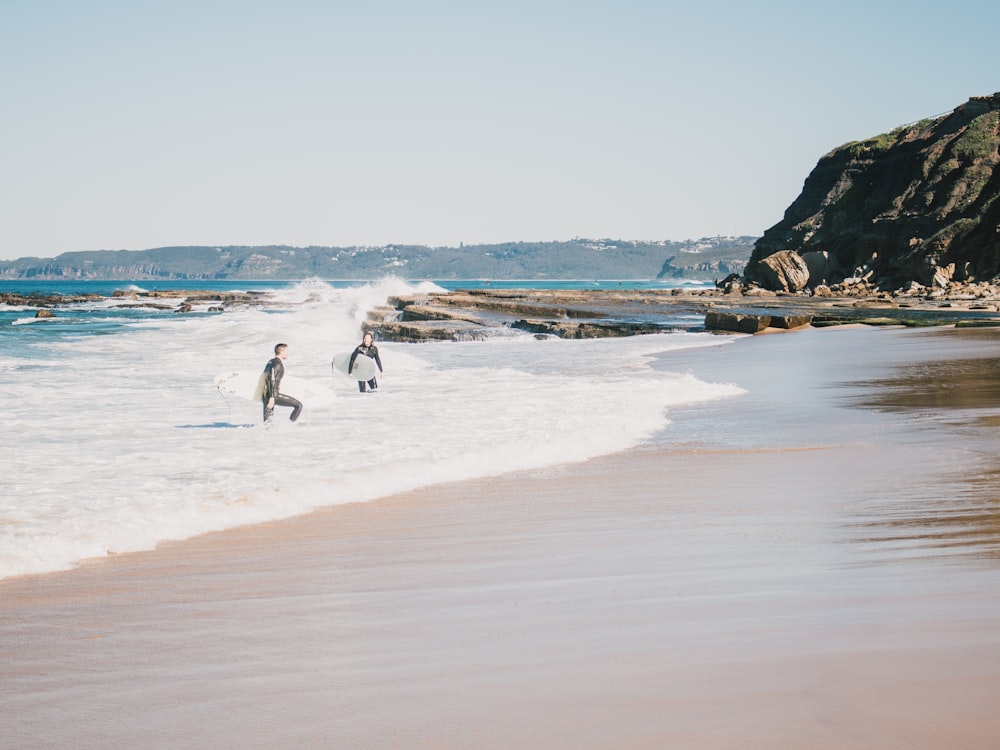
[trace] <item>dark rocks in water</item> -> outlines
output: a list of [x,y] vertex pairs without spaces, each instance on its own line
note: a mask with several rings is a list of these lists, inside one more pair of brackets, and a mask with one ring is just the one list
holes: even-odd
[[51,309],[43,308],[36,311],[35,318],[51,318],[56,317],[55,313]]
[[398,319],[403,322],[452,321],[462,321],[477,325],[489,325],[489,319],[472,311],[459,307],[448,307],[432,304],[412,304],[401,310]]
[[95,294],[69,295],[51,294],[29,294],[25,295],[0,291],[0,304],[31,307],[51,307],[69,304],[97,301],[104,299],[103,295]]
[[519,319],[510,324],[512,328],[538,334],[550,335],[562,338],[574,339],[620,337],[652,333],[663,333],[664,327],[652,324],[617,322],[567,322]]
[[537,335],[576,339],[626,336],[667,331],[670,324],[660,321],[677,314],[677,290],[624,291],[620,290],[487,290],[478,289],[439,294],[421,294],[389,298],[390,311],[370,312],[364,329],[376,331],[381,339],[394,341],[463,340],[499,335],[512,329],[526,331]]
[[437,321],[418,321],[408,322],[388,321],[381,323],[366,322],[362,327],[364,332],[378,333],[379,340],[401,342],[418,342],[447,340],[456,341],[482,340],[490,336],[489,327],[458,320],[441,320]]
[[[754,285],[742,290],[738,279],[729,278],[715,289],[601,290],[471,290],[437,294],[418,294],[389,298],[388,303],[369,310],[361,329],[374,332],[381,340],[406,342],[478,340],[523,331],[539,337],[583,338],[632,336],[681,329],[753,333],[853,323],[873,325],[1000,325],[1000,284],[981,282],[950,282],[942,288],[912,283],[894,293],[874,291],[867,283],[822,285],[808,292],[773,292]],[[162,302],[150,301],[143,292],[125,292],[116,297],[129,299],[119,306],[193,312],[192,298],[175,303],[185,292],[167,290],[153,293]],[[206,293],[199,303],[221,296],[228,299],[207,308],[212,313],[224,312],[230,305],[263,304],[269,299],[265,293],[233,294]],[[58,296],[33,299],[41,317],[66,303],[107,299],[99,295],[72,298]],[[27,296],[0,294],[1,303],[27,307]],[[678,323],[678,319],[695,320],[702,315],[705,323]]]
[[[208,312],[222,312],[229,306],[252,306],[266,304],[270,298],[266,292],[234,292],[167,290],[154,291],[115,290],[109,299],[126,300],[111,306],[115,308],[142,308],[186,313],[194,311],[194,303],[207,302],[219,303],[209,307]],[[101,301],[109,298],[99,294],[62,295],[58,294],[32,294],[0,293],[0,304],[48,309],[89,302]],[[179,304],[151,301],[158,299],[164,300],[183,298]],[[51,315],[41,314],[36,317],[51,317]]]
[[110,307],[117,309],[145,308],[163,310],[174,310],[175,308],[170,305],[155,303],[137,303],[135,304],[119,304],[113,305]]
[[114,296],[128,295],[132,298],[183,298],[185,303],[202,302],[219,302],[225,304],[239,304],[252,305],[261,304],[266,301],[268,297],[266,293],[249,291],[245,292],[223,292],[207,290],[153,290],[138,292],[127,292],[115,291]]

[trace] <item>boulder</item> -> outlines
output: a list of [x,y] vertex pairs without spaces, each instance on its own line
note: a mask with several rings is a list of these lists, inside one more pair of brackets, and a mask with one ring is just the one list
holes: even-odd
[[761,332],[771,325],[771,315],[746,314],[711,311],[706,313],[705,322],[706,330],[718,330],[754,334]]
[[840,280],[845,275],[833,255],[826,251],[802,252],[801,257],[808,270],[808,285],[814,287],[830,283],[834,279]]
[[933,265],[930,269],[931,273],[930,284],[927,285],[936,288],[947,288],[951,282],[954,275],[956,267],[954,263],[950,263],[944,266]]
[[772,314],[770,317],[770,327],[782,329],[794,329],[810,325],[812,320],[812,316],[804,314],[782,314],[776,315]]
[[743,293],[744,289],[743,279],[740,275],[734,273],[728,275],[724,280],[716,282],[716,288],[726,294],[733,294],[738,295]]
[[810,271],[802,257],[794,251],[787,250],[775,253],[762,259],[759,264],[758,273],[762,283],[765,287],[774,291],[797,292],[803,290],[808,286],[810,278]]

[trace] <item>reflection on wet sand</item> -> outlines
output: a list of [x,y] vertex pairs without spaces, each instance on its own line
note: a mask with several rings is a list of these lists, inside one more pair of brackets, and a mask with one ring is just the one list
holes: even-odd
[[887,488],[886,494],[872,505],[876,518],[859,522],[860,541],[876,543],[900,555],[973,555],[1000,558],[1000,465],[996,427],[1000,425],[1000,329],[930,331],[939,343],[944,338],[957,346],[945,349],[947,358],[895,365],[891,374],[852,384],[863,388],[863,395],[850,400],[853,406],[909,416],[915,428],[917,443],[939,443],[942,456],[955,455],[935,474],[932,484],[921,482],[909,488]]
[[923,363],[906,367],[903,372],[889,377],[874,380],[869,383],[875,390],[860,401],[859,405],[877,409],[923,411],[967,409],[995,409],[1000,407],[1000,356],[978,359],[962,359]]
[[[988,478],[990,489],[987,496],[979,494],[978,487],[966,496],[958,495],[949,502],[940,498],[935,498],[936,505],[929,508],[925,505],[926,498],[910,503],[900,503],[881,509],[876,518],[858,523],[857,542],[877,544],[882,554],[890,553],[895,557],[912,557],[930,555],[973,555],[1000,559],[1000,502],[996,499],[996,489],[1000,479],[1000,472],[994,472]],[[980,480],[974,479],[969,482],[974,486],[980,484]]]

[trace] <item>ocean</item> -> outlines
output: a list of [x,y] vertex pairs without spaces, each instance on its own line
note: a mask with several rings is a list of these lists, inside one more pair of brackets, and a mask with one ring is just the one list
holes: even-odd
[[[54,319],[36,319],[33,309],[0,304],[0,402],[7,446],[0,484],[0,578],[68,569],[87,559],[149,549],[164,541],[307,513],[322,506],[368,501],[418,487],[581,461],[671,439],[671,410],[681,406],[690,420],[693,406],[741,395],[742,389],[728,382],[708,382],[657,365],[658,357],[676,349],[724,346],[735,338],[685,330],[691,321],[678,321],[678,331],[626,338],[573,341],[542,338],[502,328],[485,342],[378,343],[385,370],[378,394],[359,394],[356,383],[330,369],[331,358],[358,345],[365,312],[396,294],[480,286],[555,288],[663,288],[655,282],[411,282],[387,278],[377,282],[160,282],[159,288],[267,291],[268,304],[218,313],[199,303],[191,313],[116,307],[120,300],[105,299],[59,308]],[[289,343],[286,373],[324,385],[337,395],[330,405],[306,405],[301,420],[292,424],[281,406],[270,426],[262,425],[261,404],[222,394],[213,383],[215,375],[236,370],[261,371],[278,341]],[[109,294],[118,289],[154,289],[154,282],[16,282],[0,282],[0,292]]]

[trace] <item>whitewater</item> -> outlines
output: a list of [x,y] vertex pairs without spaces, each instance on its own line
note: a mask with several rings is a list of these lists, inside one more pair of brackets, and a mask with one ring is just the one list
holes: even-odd
[[[7,310],[0,357],[0,419],[6,435],[4,469],[0,478],[0,578],[68,569],[87,559],[154,548],[160,542],[307,513],[319,507],[366,501],[433,484],[578,462],[669,438],[670,408],[732,397],[744,392],[734,384],[705,382],[657,364],[659,355],[681,348],[725,345],[732,337],[690,332],[576,341],[542,338],[503,328],[484,341],[407,344],[377,341],[385,369],[378,394],[358,394],[356,383],[331,369],[331,358],[358,345],[366,312],[396,294],[443,290],[433,284],[390,280],[342,288],[320,281],[297,282],[271,291],[268,304],[218,313],[199,308],[187,315],[113,308],[110,300],[80,304],[87,322],[75,336],[73,310],[60,310],[57,320],[34,319],[29,311]],[[262,425],[261,404],[221,394],[212,383],[216,375],[234,370],[261,370],[279,341],[289,345],[286,373],[326,385],[338,394],[331,405],[309,405],[295,424],[279,406],[271,425]]]

